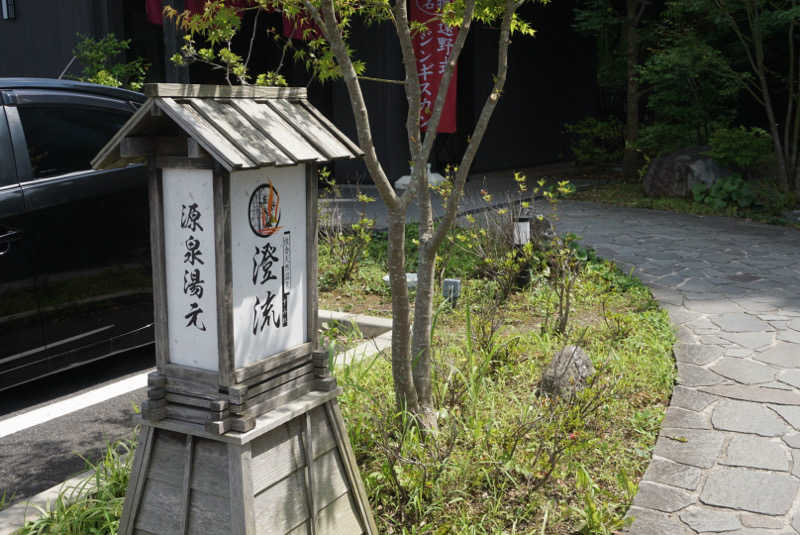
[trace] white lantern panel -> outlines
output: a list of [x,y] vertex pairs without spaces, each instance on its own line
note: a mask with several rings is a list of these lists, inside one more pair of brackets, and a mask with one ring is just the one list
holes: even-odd
[[219,366],[218,351],[215,248],[212,174],[212,170],[184,169],[163,169],[162,178],[166,281],[167,287],[167,307],[170,363],[217,371]]
[[530,224],[528,219],[521,221],[515,221],[514,224],[513,237],[515,245],[524,245],[530,242],[531,237],[530,232]]
[[231,174],[231,239],[234,354],[235,368],[241,368],[307,341],[306,231],[307,227],[305,166],[239,171]]

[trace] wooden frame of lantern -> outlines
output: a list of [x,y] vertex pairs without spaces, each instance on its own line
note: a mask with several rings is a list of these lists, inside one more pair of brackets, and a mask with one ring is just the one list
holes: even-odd
[[[162,169],[156,169],[151,174],[149,190],[152,214],[151,226],[154,290],[160,297],[155,299],[155,324],[157,372],[149,377],[148,399],[142,408],[144,416],[151,420],[169,419],[203,425],[209,432],[221,434],[231,430],[246,432],[254,427],[256,417],[310,391],[332,391],[336,386],[327,369],[327,354],[314,351],[318,348],[317,321],[317,279],[316,250],[317,190],[313,164],[306,164],[304,175],[306,195],[305,212],[308,216],[308,223],[303,238],[308,256],[306,274],[305,341],[238,368],[234,356],[234,336],[232,303],[233,285],[231,258],[230,186],[231,176],[218,165],[208,166],[211,161],[190,161],[191,169],[213,169],[214,231],[217,318],[218,372],[172,362],[167,318],[168,310],[166,264],[164,240],[163,195],[164,179]],[[175,160],[165,162],[174,165]]]
[[[148,100],[91,162],[99,169],[144,160],[148,161],[157,371],[149,376],[148,398],[142,405],[143,426],[120,527],[120,534],[257,533],[377,533],[336,400],[340,390],[328,370],[327,355],[318,351],[317,318],[317,195],[315,167],[320,162],[361,156],[361,150],[307,102],[305,89],[156,84],[144,87]],[[270,527],[259,529],[260,519]]]

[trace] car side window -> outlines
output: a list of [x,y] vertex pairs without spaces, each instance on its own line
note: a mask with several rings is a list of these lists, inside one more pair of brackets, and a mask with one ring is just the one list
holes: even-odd
[[130,114],[116,110],[84,106],[58,107],[29,105],[18,108],[25,136],[34,178],[44,178],[82,170],[91,169],[90,161],[129,118]]

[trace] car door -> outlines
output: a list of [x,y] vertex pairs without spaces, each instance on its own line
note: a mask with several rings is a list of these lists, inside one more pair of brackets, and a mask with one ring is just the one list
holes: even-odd
[[40,351],[44,343],[32,265],[31,237],[25,234],[26,220],[22,191],[18,182],[5,106],[0,106],[0,390],[3,385],[6,372],[11,374],[27,356]]
[[134,110],[129,103],[115,99],[64,91],[26,89],[13,91],[14,114],[9,114],[9,128],[20,133],[25,146],[15,145],[20,186],[28,216],[25,234],[31,238],[44,340],[44,350],[28,359],[25,376],[38,377],[147,344],[152,341],[152,294],[150,276],[146,182],[145,167],[140,165],[105,171],[91,171],[89,161],[128,119]]

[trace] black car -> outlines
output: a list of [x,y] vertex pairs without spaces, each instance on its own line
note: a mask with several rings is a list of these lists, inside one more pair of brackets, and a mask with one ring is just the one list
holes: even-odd
[[0,78],[2,105],[0,112],[0,390],[46,375],[152,343],[152,298],[147,209],[146,170],[141,164],[108,171],[91,171],[90,160],[146,99],[140,93],[79,82],[31,78]]

